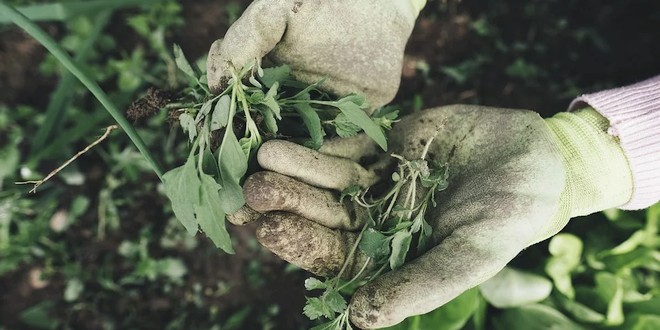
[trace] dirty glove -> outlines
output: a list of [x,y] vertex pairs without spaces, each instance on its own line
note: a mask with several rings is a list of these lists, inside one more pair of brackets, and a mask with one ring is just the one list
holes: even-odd
[[[605,132],[610,123],[591,108],[572,113],[562,113],[544,121],[535,112],[460,105],[432,109],[405,117],[389,135],[391,151],[409,159],[419,159],[426,142],[439,131],[428,152],[428,158],[448,163],[450,175],[447,189],[436,195],[438,206],[427,211],[427,220],[432,227],[432,249],[399,268],[383,275],[359,289],[350,302],[350,321],[362,328],[376,328],[394,325],[409,316],[426,313],[446,303],[466,290],[483,282],[497,273],[522,250],[557,233],[566,225],[570,218],[621,205],[628,201],[632,193],[632,177],[627,161],[616,139]],[[260,164],[270,172],[257,173],[246,181],[244,188],[247,203],[254,209],[265,213],[259,221],[257,236],[260,242],[287,261],[322,275],[338,271],[356,234],[350,231],[360,226],[351,221],[352,210],[339,202],[331,190],[339,190],[353,184],[369,185],[377,180],[378,172],[365,169],[355,162],[363,155],[372,153],[375,149],[369,139],[345,144],[343,149],[334,144],[320,153],[284,141],[272,141],[264,145],[257,156]]]
[[277,65],[286,64],[290,66],[295,79],[308,83],[315,83],[325,78],[322,89],[340,96],[356,92],[365,96],[374,109],[393,100],[399,85],[405,45],[412,31],[415,20],[426,0],[386,0],[382,1],[362,0],[339,1],[299,0],[255,0],[227,32],[223,40],[216,41],[211,47],[207,62],[208,84],[212,91],[218,92],[224,89],[229,78],[229,65],[239,69],[254,60],[259,61],[266,55]]

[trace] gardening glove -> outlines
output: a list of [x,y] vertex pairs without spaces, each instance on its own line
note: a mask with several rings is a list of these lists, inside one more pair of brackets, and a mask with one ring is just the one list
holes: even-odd
[[223,40],[216,41],[211,47],[207,62],[207,74],[209,87],[216,93],[223,91],[230,77],[229,66],[239,69],[253,61],[259,63],[264,56],[278,65],[286,64],[291,67],[293,76],[298,80],[310,84],[326,79],[320,87],[328,92],[341,96],[352,93],[363,94],[374,109],[386,104],[394,98],[399,86],[405,45],[413,29],[415,20],[426,0],[387,0],[383,1],[361,0],[338,1],[302,0],[255,0],[228,30]]
[[[609,122],[592,109],[560,114],[546,120],[530,111],[458,105],[432,109],[405,117],[389,134],[390,150],[410,160],[419,159],[425,144],[437,133],[428,150],[428,158],[449,164],[448,189],[436,194],[437,207],[427,210],[426,219],[432,227],[432,249],[399,268],[383,275],[357,290],[350,304],[350,320],[360,328],[376,328],[394,325],[409,316],[426,313],[448,302],[460,294],[492,277],[526,247],[553,236],[565,226],[569,219],[626,203],[632,195],[632,176],[627,160],[616,139],[606,133]],[[330,192],[356,183],[365,186],[378,180],[378,171],[370,171],[355,163],[360,157],[374,152],[368,141],[346,143],[348,151],[326,154],[281,141],[266,142],[258,154],[259,163],[269,172],[257,173],[247,180],[244,187],[247,203],[254,209],[265,213],[260,220],[256,236],[261,243],[287,261],[322,275],[338,271],[357,235],[349,230],[360,226],[350,221],[353,212]]]

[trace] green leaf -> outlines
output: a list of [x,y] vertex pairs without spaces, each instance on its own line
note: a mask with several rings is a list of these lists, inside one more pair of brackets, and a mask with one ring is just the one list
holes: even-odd
[[268,108],[264,109],[259,108],[259,111],[263,116],[264,121],[269,132],[275,134],[277,133],[279,129],[274,114],[272,110]]
[[390,250],[389,243],[389,239],[384,235],[378,231],[371,228],[367,228],[369,229],[365,230],[359,243],[359,247],[362,252],[369,257],[377,260],[385,256],[389,255]]
[[506,267],[492,278],[483,283],[479,287],[480,291],[485,299],[494,306],[500,308],[507,308],[525,305],[542,301],[548,297],[552,290],[552,282],[544,277],[530,273],[520,271],[509,267]]
[[260,79],[263,84],[268,88],[270,88],[277,82],[283,81],[291,77],[291,70],[288,65],[281,66],[263,69],[263,75]]
[[564,315],[555,309],[546,305],[534,304],[516,308],[506,309],[494,319],[495,329],[498,330],[584,330],[579,325],[573,322]]
[[392,252],[389,259],[390,267],[391,269],[395,269],[399,267],[405,263],[406,256],[408,252],[412,238],[411,232],[407,231],[398,231],[393,237],[391,242]]
[[193,68],[190,63],[186,58],[180,46],[174,43],[173,50],[176,66],[184,73],[195,80],[199,79],[198,78]]
[[229,119],[230,107],[231,97],[228,95],[223,95],[218,101],[215,106],[215,108],[211,117],[211,131],[217,130],[227,126]]
[[201,182],[197,175],[197,171],[195,167],[195,162],[194,155],[191,155],[183,166],[174,169],[168,172],[163,175],[165,191],[172,204],[172,208],[177,218],[184,226],[190,235],[195,235],[198,229],[193,206],[200,203],[200,189]]
[[333,124],[335,127],[336,132],[338,136],[344,138],[353,136],[357,135],[360,131],[360,127],[352,123],[347,117],[344,113],[339,113],[333,121]]
[[179,122],[184,132],[187,132],[189,136],[189,140],[191,144],[195,139],[197,135],[197,129],[196,125],[195,120],[191,115],[185,112],[179,116]]
[[304,283],[306,290],[310,291],[312,290],[321,289],[325,289],[329,286],[326,283],[312,277],[306,279]]
[[232,245],[231,239],[225,227],[225,214],[221,206],[222,202],[219,193],[222,187],[209,175],[201,174],[201,198],[200,203],[194,206],[199,225],[204,232],[213,242],[215,246],[223,250],[228,253],[233,254],[234,252]]
[[603,300],[608,302],[608,305],[606,317],[606,325],[619,325],[624,322],[623,305],[623,288],[621,279],[612,274],[605,272],[600,272],[596,274],[595,279],[596,287],[599,294]]
[[660,329],[660,315],[647,315],[633,314],[626,322],[623,328],[629,330],[655,330]]
[[322,146],[325,133],[321,125],[321,121],[318,115],[314,109],[310,105],[306,103],[299,104],[295,104],[294,108],[301,117],[310,135],[312,143],[310,147],[317,150]]
[[247,170],[247,157],[241,145],[234,134],[233,130],[227,128],[222,142],[218,158],[219,169],[221,177],[220,182],[223,188],[220,191],[221,205],[226,214],[232,214],[242,207],[245,203],[241,187],[239,183],[242,178],[245,174]]
[[316,297],[312,298],[307,298],[307,302],[303,309],[303,313],[311,320],[314,320],[323,317],[331,318],[334,313],[330,310],[329,310],[324,301],[319,298]]
[[470,318],[475,312],[483,300],[482,300],[477,289],[474,288],[467,291],[441,307],[423,315],[413,316],[406,319],[401,323],[395,326],[382,329],[385,330],[425,330],[429,329],[438,330],[458,330],[463,328]]
[[578,321],[588,323],[603,323],[605,320],[605,316],[589,307],[586,306],[576,301],[563,297],[559,295],[557,298],[563,310],[564,310],[571,315]]
[[281,109],[276,99],[279,84],[276,81],[271,87],[265,96],[261,103],[267,106],[272,111],[276,118],[280,120],[282,119],[281,114]]
[[323,295],[323,299],[327,307],[331,310],[336,313],[340,313],[344,311],[348,306],[346,300],[336,291],[325,291],[327,292]]
[[365,133],[375,141],[383,150],[387,151],[387,143],[386,138],[381,128],[369,118],[366,113],[362,110],[358,104],[351,101],[355,97],[348,96],[343,99],[339,100],[336,105],[349,121],[363,129]]
[[583,244],[579,237],[569,234],[558,234],[551,239],[549,246],[549,250],[552,257],[548,259],[545,267],[545,271],[552,279],[558,291],[570,298],[574,298],[575,295],[570,274],[580,265],[580,260],[582,252]]

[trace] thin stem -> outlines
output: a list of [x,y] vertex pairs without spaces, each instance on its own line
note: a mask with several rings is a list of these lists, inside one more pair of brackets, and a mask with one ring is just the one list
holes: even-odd
[[39,27],[18,11],[12,6],[5,3],[5,1],[0,0],[0,12],[42,44],[46,48],[60,61],[62,65],[74,75],[97,99],[125,132],[136,147],[147,161],[151,168],[158,176],[161,182],[163,173],[142,139],[133,127],[109,99],[97,83],[87,76],[84,72],[58,44],[47,34]]
[[362,237],[368,226],[368,222],[365,222],[356,240],[351,249],[344,262],[340,271],[337,276],[338,279],[340,279],[347,268],[348,264],[352,259],[358,247]]

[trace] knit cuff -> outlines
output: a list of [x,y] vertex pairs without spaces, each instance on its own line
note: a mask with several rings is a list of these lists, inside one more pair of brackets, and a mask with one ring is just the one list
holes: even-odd
[[580,96],[571,103],[569,110],[583,109],[588,104],[610,121],[610,127],[608,133],[619,138],[620,144],[628,160],[633,176],[634,187],[631,200],[619,208],[627,210],[641,209],[652,205],[660,200],[660,75],[650,79],[628,86]]

